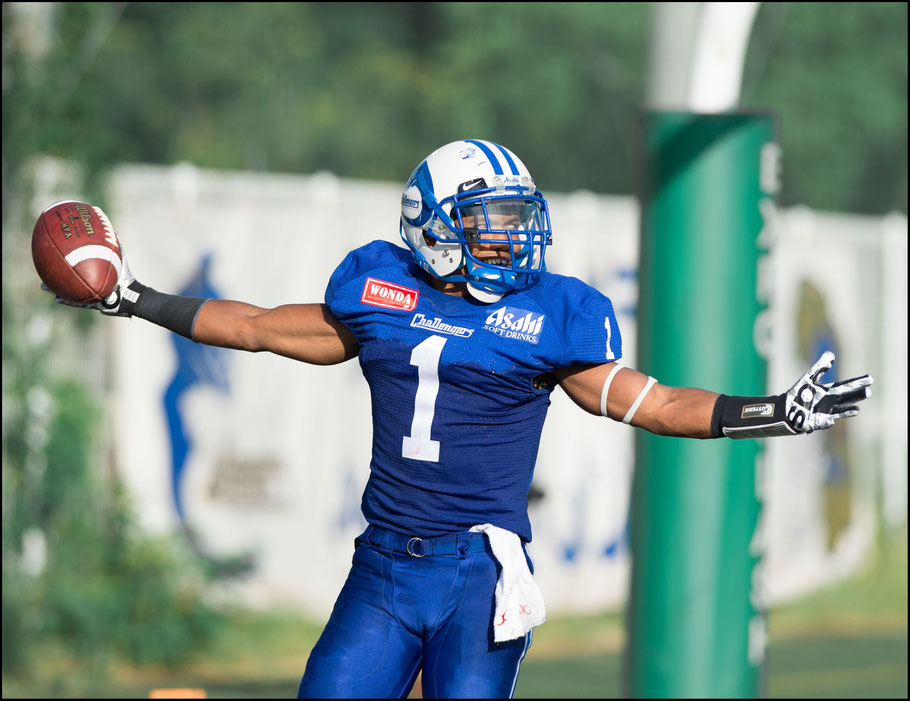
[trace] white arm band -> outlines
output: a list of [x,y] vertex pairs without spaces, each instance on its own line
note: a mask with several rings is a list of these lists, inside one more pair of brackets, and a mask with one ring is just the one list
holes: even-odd
[[623,419],[623,423],[630,424],[632,418],[652,386],[657,382],[655,378],[649,376],[649,378],[646,384],[639,394],[635,401],[630,408]]
[[605,417],[607,417],[607,396],[610,385],[615,375],[621,368],[617,363],[609,374],[604,384],[602,392],[600,404],[601,414]]

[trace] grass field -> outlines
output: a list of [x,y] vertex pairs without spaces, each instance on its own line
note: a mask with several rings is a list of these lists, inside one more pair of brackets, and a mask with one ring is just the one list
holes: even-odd
[[[775,698],[907,698],[907,636],[904,632],[895,634],[875,633],[851,636],[826,634],[771,643],[769,655],[768,696]],[[557,658],[528,660],[523,667],[516,692],[515,698],[622,698],[621,676],[622,654],[611,653]]]
[[[883,545],[880,556],[859,574],[829,589],[772,611],[769,617],[770,642],[767,667],[767,695],[772,698],[908,698],[907,637],[907,533]],[[50,649],[28,678],[3,679],[3,698],[147,698],[153,688],[203,688],[209,698],[293,698],[310,649],[320,633],[320,626],[293,615],[237,613],[211,651],[177,671],[112,663],[92,670],[69,659],[65,651]],[[606,614],[594,617],[552,619],[535,631],[534,643],[522,667],[515,698],[617,698],[622,696],[621,671],[625,635],[621,614]]]

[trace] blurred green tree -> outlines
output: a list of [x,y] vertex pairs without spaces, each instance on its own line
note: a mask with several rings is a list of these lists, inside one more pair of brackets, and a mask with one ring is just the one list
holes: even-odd
[[[84,162],[94,174],[119,161],[166,163],[189,160],[201,166],[294,172],[334,171],[338,175],[401,181],[427,152],[451,139],[477,136],[502,141],[522,155],[547,191],[588,190],[629,195],[638,192],[639,115],[646,77],[649,6],[642,3],[56,3],[50,49],[41,61],[26,61],[16,40],[4,54],[3,145],[8,173],[29,153],[43,152]],[[906,209],[907,5],[890,3],[840,3],[837,12],[820,3],[769,3],[759,11],[746,64],[744,105],[778,110],[782,117],[786,169],[781,204],[876,214]],[[4,48],[17,22],[4,4]]]
[[907,3],[865,3],[839,3],[835,8],[819,3],[763,3],[757,16],[744,75],[743,97],[745,105],[774,108],[781,117],[784,161],[782,205],[804,204],[815,208],[874,214],[907,210]]

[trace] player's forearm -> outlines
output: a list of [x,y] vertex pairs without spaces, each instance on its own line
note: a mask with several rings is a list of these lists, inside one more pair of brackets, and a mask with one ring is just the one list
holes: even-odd
[[192,333],[193,340],[209,345],[256,352],[263,349],[254,331],[252,319],[268,310],[240,301],[211,299],[201,308],[196,318]]
[[185,297],[160,293],[151,288],[134,283],[136,290],[135,303],[128,301],[131,315],[144,319],[192,340],[210,345],[242,350],[258,350],[253,347],[255,340],[250,319],[266,310],[249,304],[233,301]]
[[650,392],[651,396],[646,399],[631,420],[631,425],[643,428],[658,435],[695,438],[712,438],[711,425],[713,411],[719,395],[706,390],[695,388],[655,385]]
[[269,310],[241,302],[222,300],[211,300],[200,311],[194,329],[194,340],[204,343],[254,352],[266,351],[309,363],[324,365],[342,362],[356,356],[358,349],[357,343],[350,331],[334,318],[323,304],[305,304],[283,305]]
[[340,363],[357,355],[359,345],[350,330],[335,319],[323,304],[282,305],[273,309],[266,309],[240,301],[193,298],[163,294],[134,281],[124,295],[125,315],[140,317],[199,343],[252,352],[267,351],[304,362],[322,365]]

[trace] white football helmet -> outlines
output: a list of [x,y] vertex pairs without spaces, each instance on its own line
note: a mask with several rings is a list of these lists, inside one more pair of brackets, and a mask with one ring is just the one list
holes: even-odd
[[[476,299],[488,303],[496,302],[507,293],[533,284],[545,270],[545,250],[552,240],[547,202],[537,189],[527,168],[515,154],[500,145],[488,141],[469,139],[449,143],[430,154],[414,171],[407,182],[401,200],[401,235],[419,265],[436,278],[452,282],[466,282],[468,290]],[[470,249],[483,245],[479,255]]]

